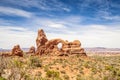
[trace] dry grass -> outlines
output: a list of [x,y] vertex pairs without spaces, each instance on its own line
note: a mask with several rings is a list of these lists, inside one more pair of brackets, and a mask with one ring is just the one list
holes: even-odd
[[32,56],[25,54],[24,53],[24,57],[10,56],[12,57],[4,57],[0,56],[0,80],[120,80],[120,56],[100,56],[94,55],[87,57],[89,58],[82,57],[79,55],[65,56],[61,57],[53,56]]

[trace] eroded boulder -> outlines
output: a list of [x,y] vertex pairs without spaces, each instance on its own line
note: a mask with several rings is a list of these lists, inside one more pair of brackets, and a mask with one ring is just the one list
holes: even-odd
[[33,54],[35,53],[35,47],[33,46],[31,46],[28,52],[28,53]]
[[10,55],[12,55],[15,56],[13,55],[23,57],[23,52],[19,45],[15,45],[12,50],[12,54]]

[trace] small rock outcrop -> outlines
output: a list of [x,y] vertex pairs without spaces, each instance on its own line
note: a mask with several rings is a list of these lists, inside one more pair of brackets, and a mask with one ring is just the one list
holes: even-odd
[[19,45],[15,45],[12,50],[12,54],[10,55],[17,56],[23,57],[23,52],[20,47]]
[[28,52],[28,53],[33,54],[35,54],[35,47],[33,46],[31,46]]
[[[41,30],[38,30],[38,35],[36,41],[37,48],[36,52],[37,56],[38,54],[41,55],[45,54],[58,55],[60,56],[65,55],[77,54],[81,54],[83,56],[87,56],[83,48],[81,48],[81,42],[79,40],[75,40],[72,42],[68,42],[67,40],[65,41],[61,39],[54,39],[48,40],[45,33],[44,33],[43,29],[39,29]],[[58,47],[58,44],[61,44],[61,48]]]

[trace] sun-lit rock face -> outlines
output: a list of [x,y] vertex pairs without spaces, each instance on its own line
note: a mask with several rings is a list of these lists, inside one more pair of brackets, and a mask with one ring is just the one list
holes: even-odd
[[12,54],[10,55],[21,56],[22,57],[23,56],[23,52],[20,47],[19,45],[15,45],[12,50]]
[[43,29],[39,29],[41,30],[38,30],[38,35],[36,41],[37,48],[38,47],[46,45],[45,44],[48,40],[45,33],[44,33]]
[[62,47],[61,45],[61,50],[58,46],[59,43],[64,44],[64,40],[60,39],[52,39],[48,41],[47,41],[45,45],[46,49],[46,51],[44,51],[48,54],[51,53],[51,55],[57,55],[62,51]]
[[54,39],[48,40],[43,30],[41,29],[39,30],[38,31],[38,35],[36,41],[37,48],[36,53],[37,54],[42,55],[42,54],[57,55],[61,55],[66,54],[64,55],[68,54],[66,55],[73,54],[80,54],[84,56],[86,56],[86,54],[83,48],[81,48],[81,42],[79,40],[75,40],[72,42],[68,42],[67,40],[65,41],[61,39]]
[[40,54],[40,55],[45,53],[45,44],[48,40],[45,33],[44,33],[43,29],[39,29],[41,30],[38,30],[38,35],[36,41],[37,49],[36,54]]

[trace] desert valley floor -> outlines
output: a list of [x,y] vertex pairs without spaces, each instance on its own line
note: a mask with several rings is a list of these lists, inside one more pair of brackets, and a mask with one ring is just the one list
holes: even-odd
[[102,56],[100,55],[96,55],[91,53],[87,53],[87,57],[82,56],[82,57],[78,54],[66,56],[54,56],[48,55],[36,56],[32,56],[29,54],[24,53],[23,57],[13,56],[8,57],[2,56],[0,56],[0,80],[120,80],[120,54]]

